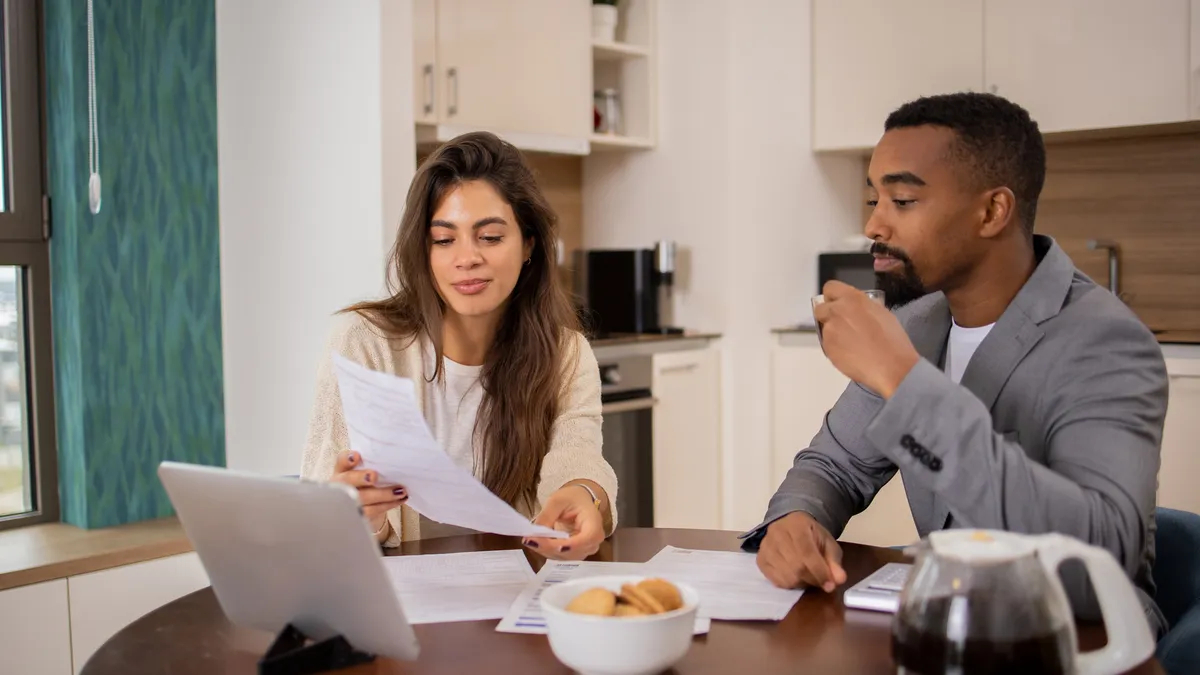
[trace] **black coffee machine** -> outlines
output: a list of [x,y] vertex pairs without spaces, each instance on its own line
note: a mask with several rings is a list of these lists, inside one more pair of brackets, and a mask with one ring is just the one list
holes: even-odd
[[575,274],[584,328],[593,336],[602,338],[620,334],[682,334],[682,329],[664,325],[664,315],[669,309],[675,269],[675,247],[672,241],[658,241],[653,249],[595,249],[578,251]]

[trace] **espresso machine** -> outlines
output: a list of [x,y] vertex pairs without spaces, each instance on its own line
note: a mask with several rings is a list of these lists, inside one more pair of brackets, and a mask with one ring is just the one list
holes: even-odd
[[596,337],[606,337],[619,334],[681,334],[683,329],[670,326],[666,318],[672,304],[671,295],[675,280],[675,242],[662,239],[649,249],[595,249],[579,251],[575,269],[578,295],[583,305],[581,312],[585,327]]

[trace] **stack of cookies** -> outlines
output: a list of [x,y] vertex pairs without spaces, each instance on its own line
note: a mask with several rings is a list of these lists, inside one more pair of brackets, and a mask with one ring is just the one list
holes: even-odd
[[657,578],[641,580],[638,584],[624,583],[619,594],[604,588],[591,588],[579,594],[567,605],[566,610],[570,612],[600,616],[614,616],[619,617],[642,616],[669,612],[683,607],[682,597],[678,588],[668,581]]

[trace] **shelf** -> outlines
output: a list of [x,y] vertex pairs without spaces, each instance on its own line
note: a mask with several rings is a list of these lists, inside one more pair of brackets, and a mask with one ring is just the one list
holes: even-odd
[[593,133],[590,137],[590,144],[593,151],[599,151],[611,149],[652,149],[655,145],[649,138],[639,137],[632,137],[608,134],[603,134]]
[[593,56],[596,61],[619,61],[637,58],[645,58],[649,56],[649,49],[644,46],[615,42],[592,42]]

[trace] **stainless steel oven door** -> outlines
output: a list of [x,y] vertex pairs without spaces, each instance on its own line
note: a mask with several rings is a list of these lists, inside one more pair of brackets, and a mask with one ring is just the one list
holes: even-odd
[[656,401],[648,389],[621,392],[619,395],[602,395],[602,416],[603,454],[616,474],[618,482],[617,513],[619,527],[654,527],[653,480],[652,415]]

